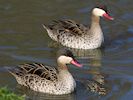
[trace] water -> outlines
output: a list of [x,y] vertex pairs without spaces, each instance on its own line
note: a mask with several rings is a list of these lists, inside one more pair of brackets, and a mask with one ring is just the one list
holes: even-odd
[[[55,1],[47,0],[22,0],[24,1],[17,0],[9,1],[1,0],[0,3],[0,86],[7,86],[11,89],[17,93],[22,94],[26,94],[26,99],[29,100],[83,100],[128,100],[132,100],[133,96],[133,60],[132,58],[133,54],[133,16],[133,6],[132,8],[133,2],[132,0],[106,0],[106,2],[102,0],[95,0],[91,1],[87,0],[82,1],[72,0],[53,0]],[[43,28],[41,24],[43,23],[48,24],[54,19],[68,18],[84,24],[89,25],[90,17],[90,11],[94,5],[101,3],[106,4],[109,8],[111,15],[114,16],[115,20],[111,22],[112,21],[101,20],[102,26],[104,32],[105,40],[105,48],[96,50],[73,50],[77,58],[84,66],[83,68],[75,68],[74,66],[70,66],[69,69],[77,82],[77,88],[75,92],[71,94],[67,95],[59,96],[54,96],[35,92],[23,87],[19,86],[16,82],[13,76],[10,75],[4,68],[4,66],[8,66],[12,67],[22,63],[31,62],[31,63],[35,62],[42,63],[50,65],[56,65],[56,55],[60,48],[61,47],[51,47],[49,43],[53,42],[48,36],[46,32]],[[97,83],[101,83],[100,87],[104,88],[106,91],[106,95],[100,95],[91,91],[84,86],[88,84],[87,80]]]

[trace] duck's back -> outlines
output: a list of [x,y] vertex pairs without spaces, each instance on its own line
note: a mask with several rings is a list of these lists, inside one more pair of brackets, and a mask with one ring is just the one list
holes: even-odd
[[75,37],[80,37],[85,34],[86,34],[87,30],[87,29],[84,25],[76,23],[75,21],[69,20],[59,20],[57,21],[52,21],[54,22],[50,25],[48,26],[44,25],[46,26],[43,25],[44,27],[47,31],[49,36],[54,40],[61,43],[62,44],[66,44],[63,42],[67,42],[72,40],[72,38],[70,37],[77,38]]
[[9,71],[16,79],[19,84],[23,85],[32,89],[33,90],[41,92],[46,91],[47,93],[50,89],[49,90],[50,86],[52,89],[52,86],[54,86],[53,82],[54,84],[57,80],[58,82],[57,77],[57,70],[55,68],[44,65],[42,64],[34,63],[32,64],[24,64],[19,66],[12,69],[10,67]]

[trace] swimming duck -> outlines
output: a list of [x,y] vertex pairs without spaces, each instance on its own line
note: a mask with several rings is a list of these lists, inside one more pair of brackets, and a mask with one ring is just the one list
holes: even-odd
[[67,50],[66,49],[65,53],[58,57],[57,61],[58,65],[58,69],[54,69],[56,68],[45,65],[36,63],[28,64],[29,63],[20,65],[19,66],[12,69],[13,68],[8,68],[8,70],[16,79],[18,83],[19,84],[27,87],[35,91],[40,92],[51,94],[57,95],[68,94],[74,91],[75,87],[76,87],[76,83],[73,77],[70,72],[69,72],[66,64],[72,64],[78,67],[82,67],[82,65],[77,62],[74,57],[71,51]]
[[44,25],[43,23],[43,26],[46,30],[47,31],[49,36],[55,41],[56,41],[64,46],[72,48],[81,49],[95,49],[101,46],[101,45],[104,40],[103,33],[100,24],[100,17],[103,17],[109,20],[113,20],[113,16],[112,18],[108,13],[107,8],[106,6],[97,6],[99,7],[95,7],[92,11],[91,21],[91,25],[90,28],[83,25],[75,22],[76,21],[70,20],[56,20],[50,25]]

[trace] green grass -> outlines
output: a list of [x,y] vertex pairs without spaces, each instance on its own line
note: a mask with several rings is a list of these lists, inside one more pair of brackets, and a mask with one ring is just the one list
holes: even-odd
[[23,96],[16,95],[16,94],[12,92],[5,87],[1,88],[0,89],[0,100],[24,100],[25,97]]

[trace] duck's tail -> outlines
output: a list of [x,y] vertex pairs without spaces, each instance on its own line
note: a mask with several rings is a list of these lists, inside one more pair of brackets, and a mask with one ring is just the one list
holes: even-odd
[[5,66],[7,67],[4,67],[8,72],[12,74],[15,78],[18,77],[22,76],[22,72],[19,67],[11,67]]
[[43,28],[46,29],[47,33],[48,33],[49,37],[51,37],[52,40],[57,41],[58,41],[57,36],[58,36],[56,28],[55,30],[52,25],[48,25],[42,24]]
[[43,24],[42,23],[43,28],[47,30],[50,28],[46,25],[44,24]]

